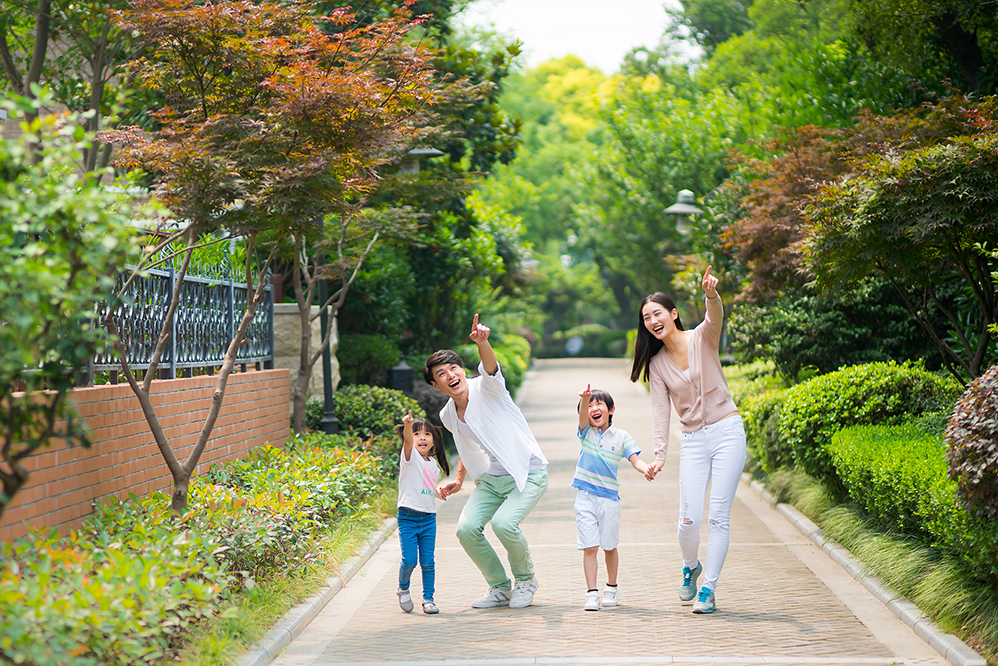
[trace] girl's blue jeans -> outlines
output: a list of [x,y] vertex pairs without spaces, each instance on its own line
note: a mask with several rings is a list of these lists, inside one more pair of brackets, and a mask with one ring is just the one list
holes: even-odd
[[434,559],[436,528],[436,514],[417,511],[403,507],[398,507],[398,523],[402,557],[399,572],[399,589],[409,590],[411,576],[418,562],[422,575],[423,601],[433,601],[435,576]]

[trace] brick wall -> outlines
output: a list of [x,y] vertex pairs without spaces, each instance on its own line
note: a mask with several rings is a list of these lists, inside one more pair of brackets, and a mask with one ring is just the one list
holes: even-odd
[[[32,527],[59,527],[63,532],[76,527],[91,513],[94,501],[113,496],[125,499],[130,492],[142,497],[154,489],[169,491],[173,481],[130,386],[123,384],[75,389],[71,395],[79,411],[93,431],[91,449],[69,448],[60,442],[25,460],[31,477],[4,512],[0,525],[0,541],[22,537]],[[194,474],[207,470],[214,461],[243,456],[249,450],[264,443],[283,444],[289,434],[289,376],[287,370],[266,370],[232,374],[228,380],[223,407]],[[158,417],[178,459],[184,461],[193,447],[209,408],[216,380],[213,376],[153,381],[151,395]]]

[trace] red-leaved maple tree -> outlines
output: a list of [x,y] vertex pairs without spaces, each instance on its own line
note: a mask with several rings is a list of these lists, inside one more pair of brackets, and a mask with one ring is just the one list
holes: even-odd
[[[424,110],[432,100],[434,86],[428,52],[409,38],[421,19],[410,14],[408,3],[386,19],[360,26],[346,8],[326,17],[314,17],[306,3],[232,1],[203,3],[189,0],[136,0],[129,11],[115,12],[116,21],[145,44],[144,56],[129,65],[132,84],[163,103],[151,113],[157,128],[149,133],[134,127],[107,133],[104,138],[121,146],[117,165],[142,170],[152,181],[152,195],[172,212],[177,225],[149,255],[181,242],[179,276],[151,363],[140,381],[130,369],[124,351],[130,331],[115,331],[110,316],[105,322],[123,339],[117,346],[123,373],[136,395],[173,479],[172,509],[179,514],[186,510],[189,480],[208,441],[222,405],[227,381],[248,327],[265,293],[270,267],[281,246],[321,241],[322,230],[334,229],[341,249],[346,238],[362,249],[341,256],[340,268],[352,261],[355,268],[384,225],[404,223],[398,215],[358,215],[364,196],[376,186],[376,168],[397,158],[425,126]],[[245,311],[224,355],[212,401],[195,444],[184,462],[177,459],[148,394],[169,338],[170,322],[179,301],[181,280],[200,237],[223,232],[243,238],[246,246],[245,278],[249,296]],[[329,35],[315,26],[319,19],[343,30]]]

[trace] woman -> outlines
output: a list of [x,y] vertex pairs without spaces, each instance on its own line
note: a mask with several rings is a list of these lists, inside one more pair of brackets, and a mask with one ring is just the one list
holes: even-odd
[[[659,291],[646,297],[642,303],[631,380],[636,381],[643,375],[650,383],[653,414],[653,438],[655,461],[650,465],[646,477],[652,480],[664,466],[667,451],[672,405],[679,416],[683,429],[680,456],[680,511],[678,537],[683,559],[683,581],[678,594],[684,602],[695,598],[693,613],[711,613],[715,608],[715,588],[729,544],[729,515],[746,455],[746,442],[742,421],[728,390],[718,353],[723,314],[722,304],[716,290],[718,280],[708,267],[701,282],[706,295],[706,318],[692,332],[684,329],[673,299]],[[707,484],[711,487],[708,517],[709,538],[703,566],[697,557]],[[697,594],[697,581],[702,572],[705,576],[703,585]]]

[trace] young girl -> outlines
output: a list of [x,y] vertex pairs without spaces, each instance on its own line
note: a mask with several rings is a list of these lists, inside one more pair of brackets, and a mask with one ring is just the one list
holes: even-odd
[[414,419],[410,410],[397,430],[403,442],[398,483],[398,524],[402,555],[399,573],[398,603],[404,612],[412,612],[413,606],[409,591],[411,575],[418,562],[421,568],[423,592],[423,613],[434,614],[440,612],[433,601],[434,589],[434,550],[435,546],[437,482],[440,470],[449,476],[449,467],[439,429],[425,419]]

